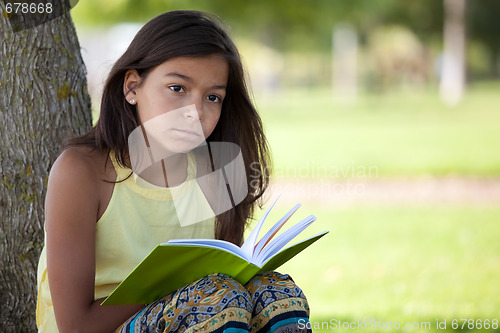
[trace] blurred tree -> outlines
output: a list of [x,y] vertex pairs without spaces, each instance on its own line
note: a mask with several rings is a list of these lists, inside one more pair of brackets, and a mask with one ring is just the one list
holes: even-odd
[[370,32],[375,27],[382,24],[397,23],[410,26],[422,37],[434,36],[442,31],[442,3],[434,0],[424,0],[412,2],[404,2],[397,0],[387,0],[383,1],[363,0],[348,1],[342,0],[276,0],[272,1],[262,0],[214,0],[210,1],[190,0],[145,0],[141,1],[131,0],[110,0],[104,3],[98,0],[87,0],[79,5],[77,19],[82,22],[99,25],[112,24],[126,21],[143,22],[162,12],[177,9],[195,9],[211,12],[219,16],[239,35],[255,37],[277,49],[293,49],[304,50],[310,48],[320,51],[330,51],[332,29],[338,22],[345,22],[355,27],[362,35]]
[[[292,64],[286,64],[287,69],[299,62],[303,73],[293,77],[304,77],[309,73],[328,72],[330,56],[332,52],[332,36],[334,27],[343,24],[351,26],[356,33],[360,51],[368,54],[374,32],[385,31],[386,26],[403,26],[417,36],[422,48],[427,68],[419,76],[432,80],[440,67],[439,56],[444,46],[443,32],[445,15],[443,1],[429,0],[410,1],[392,0],[377,1],[369,0],[254,0],[250,1],[242,0],[111,0],[104,2],[97,0],[86,0],[79,5],[75,18],[80,23],[103,25],[126,21],[144,22],[162,12],[177,9],[194,9],[211,12],[222,18],[230,28],[231,32],[234,36],[257,40],[260,43],[282,53],[286,53],[286,58],[296,57],[303,59]],[[473,45],[480,45],[475,50],[487,49],[490,56],[490,72],[500,76],[500,35],[496,33],[500,28],[500,0],[472,0],[466,13],[466,25],[470,24],[467,39],[473,39]],[[310,80],[287,78],[287,82],[329,82],[329,76],[315,76]],[[377,76],[361,66],[362,82],[372,80]],[[309,63],[313,56],[318,56],[321,62]],[[371,67],[370,60],[363,62],[366,67]],[[286,72],[287,76],[293,70],[298,73],[299,67]]]
[[469,28],[468,31],[470,38],[480,41],[486,46],[490,53],[490,75],[494,77],[500,77],[500,28],[500,1],[496,0],[482,0],[480,1],[470,1],[468,8],[468,24]]
[[[144,22],[162,12],[177,9],[197,9],[211,12],[221,17],[238,34],[255,36],[279,49],[313,47],[318,50],[330,51],[332,27],[341,22],[345,22],[356,28],[362,36],[369,33],[379,25],[396,24],[407,26],[425,42],[437,39],[441,40],[444,20],[443,1],[429,0],[410,1],[392,0],[377,1],[369,0],[276,0],[272,1],[262,0],[213,0],[209,1],[199,0],[109,0],[105,2],[98,0],[85,0],[78,5],[76,19],[89,24],[103,25],[126,21],[137,22]],[[472,23],[471,36],[485,43],[490,47],[498,49],[500,35],[496,33],[500,28],[500,2],[496,0],[472,1],[466,16]]]
[[62,148],[62,142],[70,132],[81,132],[88,129],[91,124],[90,100],[86,90],[85,72],[75,31],[70,16],[66,14],[48,23],[14,33],[8,20],[9,16],[2,3],[2,15],[0,19],[0,84],[3,90],[0,99],[0,195],[0,332],[35,332],[36,278],[39,255],[43,242],[44,200],[49,169]]
[[451,105],[455,105],[460,101],[465,89],[465,52],[466,50],[465,45],[466,37],[465,20],[466,0],[444,0],[445,13],[444,36],[444,48],[442,60],[442,66],[439,91],[442,99],[447,103]]

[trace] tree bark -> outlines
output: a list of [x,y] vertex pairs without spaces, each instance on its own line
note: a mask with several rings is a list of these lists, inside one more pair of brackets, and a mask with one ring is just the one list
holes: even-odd
[[69,12],[47,23],[32,28],[14,32],[5,12],[2,7],[3,14],[0,19],[0,217],[0,332],[35,332],[36,278],[39,254],[43,245],[44,201],[49,170],[69,134],[81,134],[91,127],[91,108],[86,86],[86,75],[75,30]]

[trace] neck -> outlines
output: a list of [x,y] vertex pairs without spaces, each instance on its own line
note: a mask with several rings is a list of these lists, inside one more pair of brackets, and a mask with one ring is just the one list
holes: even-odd
[[180,185],[187,179],[187,158],[186,154],[176,154],[155,163],[146,169],[138,175],[152,185],[163,187],[171,187]]

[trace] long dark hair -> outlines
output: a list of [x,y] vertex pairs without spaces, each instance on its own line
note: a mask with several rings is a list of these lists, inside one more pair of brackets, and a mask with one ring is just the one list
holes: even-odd
[[119,164],[129,168],[128,136],[140,124],[135,107],[127,102],[123,93],[124,74],[130,69],[135,69],[143,79],[153,68],[172,58],[183,56],[204,56],[214,54],[222,55],[227,61],[229,68],[229,75],[225,98],[223,102],[220,118],[214,130],[206,141],[232,142],[240,146],[245,164],[248,188],[248,196],[234,208],[216,217],[215,238],[230,241],[239,245],[242,241],[247,219],[253,216],[254,209],[269,184],[268,182],[270,159],[269,151],[261,120],[250,98],[245,81],[245,75],[238,50],[226,32],[221,21],[217,18],[198,11],[172,11],[160,15],[148,22],[137,34],[126,51],[116,62],[110,72],[103,91],[99,120],[87,134],[69,141],[68,146],[83,145],[103,151],[114,151]]

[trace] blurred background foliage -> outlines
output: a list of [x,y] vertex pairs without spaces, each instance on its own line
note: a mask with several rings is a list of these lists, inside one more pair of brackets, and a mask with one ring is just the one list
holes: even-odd
[[[162,12],[175,9],[194,9],[208,11],[221,17],[228,24],[234,36],[255,40],[264,45],[280,52],[288,54],[302,54],[306,60],[312,52],[318,57],[324,56],[328,64],[332,43],[332,31],[337,24],[348,23],[357,31],[361,47],[369,52],[373,49],[373,44],[390,43],[390,40],[380,40],[380,32],[386,31],[388,27],[398,27],[400,33],[412,38],[427,52],[435,56],[440,52],[443,30],[443,1],[431,0],[410,1],[390,0],[379,1],[361,0],[348,1],[342,0],[277,0],[273,1],[217,0],[208,1],[192,0],[109,0],[105,2],[97,0],[85,0],[79,2],[73,13],[73,18],[78,24],[85,25],[109,26],[117,23],[128,22],[143,23]],[[490,77],[498,77],[500,37],[500,3],[495,0],[474,0],[468,2],[466,14],[469,59],[468,66],[470,79]],[[325,83],[328,78],[323,79],[317,83]]]
[[[227,24],[247,66],[256,104],[262,115],[274,158],[274,182],[269,197],[282,192],[281,207],[272,213],[272,221],[284,214],[288,203],[304,202],[304,216],[312,212],[319,217],[311,232],[329,229],[331,234],[284,267],[306,291],[311,304],[313,321],[373,319],[380,321],[428,321],[436,332],[436,320],[447,320],[449,332],[452,318],[499,319],[500,299],[500,250],[497,239],[500,234],[500,13],[500,0],[467,0],[462,23],[465,37],[464,56],[465,78],[463,96],[451,104],[440,96],[445,48],[444,30],[448,7],[462,0],[251,0],[106,0],[81,0],[72,11],[88,72],[88,80],[96,118],[101,86],[113,62],[125,49],[137,30],[148,20],[163,12],[176,9],[195,9],[214,13]],[[347,68],[352,72],[342,81],[336,76]],[[349,50],[346,54],[335,42],[345,42]]]
[[[177,9],[193,9],[207,11],[222,18],[236,41],[248,70],[251,85],[269,133],[278,166],[302,166],[301,159],[308,153],[321,165],[377,164],[381,176],[455,175],[478,176],[493,176],[500,173],[497,121],[498,107],[495,92],[500,85],[496,83],[500,76],[500,2],[495,0],[470,0],[466,3],[464,20],[465,48],[465,85],[468,89],[460,104],[451,103],[455,110],[450,114],[448,104],[439,99],[440,82],[443,69],[445,8],[443,0],[402,1],[398,0],[373,1],[369,0],[277,0],[273,1],[213,0],[111,0],[104,2],[96,0],[83,0],[72,11],[88,72],[88,82],[96,118],[102,84],[113,62],[126,48],[138,29],[148,20],[162,12]],[[310,135],[300,137],[291,145],[290,130],[299,130]],[[329,154],[322,154],[318,141],[330,143]],[[348,52],[343,52],[342,38],[334,39],[336,35],[346,36]],[[347,68],[347,78],[336,77]],[[291,123],[292,128],[284,127],[285,121]]]

